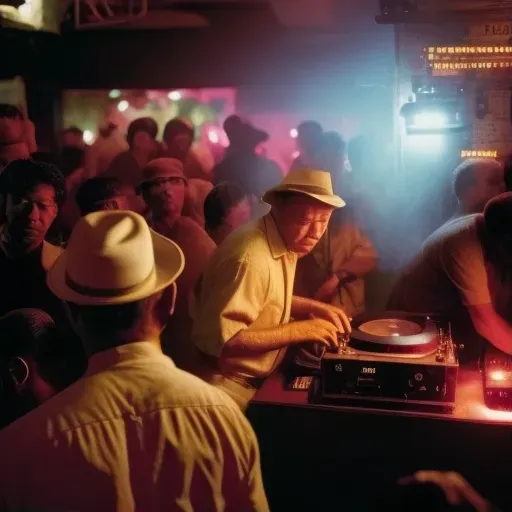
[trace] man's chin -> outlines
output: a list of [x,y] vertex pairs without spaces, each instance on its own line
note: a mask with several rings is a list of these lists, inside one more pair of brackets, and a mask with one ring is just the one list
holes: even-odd
[[315,246],[314,245],[312,246],[302,246],[293,251],[294,252],[297,254],[298,258],[301,258],[311,253]]

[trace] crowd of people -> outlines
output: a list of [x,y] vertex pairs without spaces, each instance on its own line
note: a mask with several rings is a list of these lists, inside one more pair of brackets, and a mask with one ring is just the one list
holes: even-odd
[[[258,151],[269,135],[238,116],[227,117],[223,127],[231,143],[219,163],[204,164],[193,151],[194,127],[185,119],[170,119],[159,142],[157,125],[150,117],[132,121],[123,140],[112,123],[103,127],[98,142],[85,149],[79,129],[66,129],[60,154],[37,152],[33,130],[16,107],[0,105],[0,281],[4,286],[0,301],[0,390],[2,396],[0,450],[7,463],[0,466],[0,510],[268,510],[261,472],[257,439],[243,414],[254,395],[288,352],[311,344],[335,351],[342,333],[351,333],[350,319],[365,311],[365,277],[377,267],[378,253],[360,221],[346,166],[346,148],[343,139],[310,120],[297,128],[300,154],[287,173]],[[510,248],[503,222],[512,222],[512,196],[505,191],[504,167],[496,161],[473,160],[455,170],[455,188],[461,208],[460,214],[432,236],[419,260],[406,273],[392,294],[391,305],[407,310],[439,309],[436,302],[416,305],[412,297],[397,305],[393,297],[409,297],[400,287],[415,277],[415,290],[427,285],[446,299],[444,310],[464,303],[478,332],[504,351],[512,352],[503,340],[511,328],[493,306],[495,283],[487,294],[476,288],[473,272],[495,271],[501,285],[507,276],[503,264]],[[466,239],[470,240],[473,252],[467,256]]]

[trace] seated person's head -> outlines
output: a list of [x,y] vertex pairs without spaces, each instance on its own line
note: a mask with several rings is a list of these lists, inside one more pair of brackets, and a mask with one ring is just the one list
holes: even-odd
[[183,169],[183,165],[179,160],[172,158],[159,158],[148,163],[142,171],[143,178],[139,188],[140,193],[151,211],[154,219],[178,218],[181,217],[184,205],[187,181]]
[[0,223],[2,227],[3,240],[12,248],[13,252],[27,253],[36,248],[42,243],[45,237],[66,197],[66,189],[64,177],[58,168],[51,164],[29,160],[15,160],[6,166],[0,175]]
[[66,148],[73,147],[82,149],[85,145],[84,139],[84,135],[83,131],[79,128],[75,126],[70,127],[65,129],[62,133],[62,145],[63,149]]
[[106,210],[124,210],[129,209],[129,205],[127,195],[128,189],[117,178],[111,177],[97,177],[85,181],[78,189],[75,196],[76,202],[80,210],[82,216],[95,211]]
[[195,132],[193,125],[186,119],[182,118],[174,118],[169,121],[164,128],[163,137],[163,141],[166,146],[166,155],[171,158],[184,159],[190,150],[194,140]]
[[52,292],[67,304],[73,326],[82,339],[89,354],[132,342],[147,341],[158,343],[159,337],[173,311],[176,298],[176,288],[175,281],[184,269],[184,255],[174,242],[150,230],[144,218],[136,213],[127,211],[102,211],[89,214],[79,220],[72,233],[63,257],[59,258],[48,273],[48,285]]
[[249,221],[252,213],[251,204],[248,196],[236,185],[228,182],[224,182],[219,184],[210,191],[205,200],[204,204],[205,226],[207,232],[214,241],[218,245],[235,229]]
[[22,113],[16,106],[5,104],[0,104],[0,146],[15,144],[25,141],[25,130]]
[[300,152],[302,152],[310,156],[316,155],[321,149],[323,138],[323,130],[321,125],[315,121],[303,121],[297,128],[297,146]]
[[0,318],[0,357],[2,364],[3,395],[0,399],[3,403],[0,407],[7,414],[1,414],[0,424],[4,426],[48,399],[63,388],[67,384],[65,375],[67,354],[63,342],[58,336],[55,324],[49,315],[39,309],[19,309],[11,312]]
[[311,252],[323,235],[335,208],[344,206],[344,201],[333,193],[331,175],[327,171],[304,170],[296,170],[289,173],[280,185],[274,187],[265,193],[263,200],[272,206],[272,216],[277,225],[278,232],[288,250],[296,253],[301,257]]
[[0,168],[16,158],[29,158],[29,148],[26,139],[26,130],[24,118],[20,110],[15,106],[7,104],[0,104]]
[[146,117],[133,120],[128,127],[126,138],[129,146],[132,151],[137,151],[144,154],[152,154],[156,153],[158,146],[156,139],[158,132],[158,126],[154,118]]
[[489,200],[505,191],[504,167],[500,162],[490,159],[484,159],[472,158],[464,161],[454,170],[453,186],[453,190],[463,213],[478,213],[482,212],[485,205]]

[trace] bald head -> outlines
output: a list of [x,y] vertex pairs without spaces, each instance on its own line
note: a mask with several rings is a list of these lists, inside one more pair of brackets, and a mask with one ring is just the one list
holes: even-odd
[[454,172],[453,185],[453,190],[460,206],[460,210],[462,214],[481,213],[485,205],[489,200],[505,191],[504,168],[502,164],[496,160],[490,159],[467,159],[458,166]]

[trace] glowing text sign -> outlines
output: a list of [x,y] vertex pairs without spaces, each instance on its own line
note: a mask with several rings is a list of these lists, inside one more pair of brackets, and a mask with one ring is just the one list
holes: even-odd
[[461,153],[461,158],[497,158],[499,153],[495,150],[462,150]]
[[512,70],[512,46],[502,46],[452,46],[430,47],[427,50],[427,59],[430,67],[434,75],[455,74],[466,71],[470,72],[508,70]]

